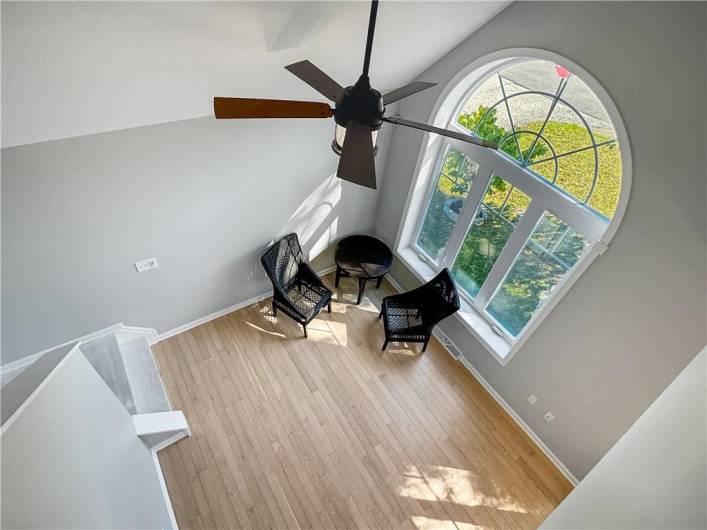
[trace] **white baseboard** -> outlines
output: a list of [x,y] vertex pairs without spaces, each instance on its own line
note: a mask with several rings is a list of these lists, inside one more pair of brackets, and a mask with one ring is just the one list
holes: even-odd
[[[256,296],[182,325],[160,334],[154,329],[131,326],[127,326],[122,323],[115,324],[88,334],[51,347],[14,361],[0,365],[0,383],[5,384],[14,378],[17,374],[44,354],[56,349],[77,342],[86,343],[112,333],[136,333],[145,335],[150,345],[161,341],[232,312],[248,306],[270,296],[271,290]],[[332,265],[317,272],[318,276],[323,276],[336,270],[336,266]]]
[[389,274],[385,275],[385,280],[387,280],[395,290],[399,292],[403,292],[404,290],[400,284]]
[[[580,482],[554,453],[530,427],[521,417],[504,399],[463,354],[459,348],[437,327],[434,334],[450,356],[459,361],[494,399],[530,438],[555,466],[568,480],[574,487]],[[458,356],[450,347],[460,352]]]
[[335,271],[336,269],[336,265],[331,265],[333,266],[326,267],[326,268],[316,272],[318,276],[323,276]]
[[[156,343],[174,336],[221,317],[232,312],[242,309],[273,295],[271,289],[266,292],[217,311],[157,335]],[[319,276],[323,276],[336,270],[336,266],[334,265],[316,272]]]
[[159,342],[189,330],[230,313],[254,304],[272,295],[269,290],[268,292],[257,295],[256,296],[222,309],[215,312],[179,326],[165,332],[158,334],[156,342]]
[[[433,334],[451,357],[460,362],[519,426],[567,479],[574,487],[580,482],[563,463],[531,428],[527,424],[470,362],[463,354],[463,352],[437,326]],[[389,274],[385,277],[389,282],[398,292],[402,292],[403,290],[399,283]],[[452,347],[456,352],[451,349]]]
[[580,482],[554,453],[501,396],[485,378],[474,367],[462,354],[460,361],[465,367],[521,428],[541,450],[574,487]]

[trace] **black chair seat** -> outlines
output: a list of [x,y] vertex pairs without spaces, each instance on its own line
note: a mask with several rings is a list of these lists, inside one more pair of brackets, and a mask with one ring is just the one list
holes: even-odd
[[273,286],[273,315],[279,309],[303,326],[305,338],[307,335],[307,325],[319,312],[326,305],[331,313],[331,303],[332,291],[325,286],[321,280],[312,270],[304,259],[297,236],[294,232],[272,244],[261,258],[261,262]]
[[426,327],[424,323],[422,311],[420,307],[405,307],[393,301],[386,301],[385,308],[383,315],[385,328],[390,336],[390,340],[398,340],[391,337],[396,337],[417,336],[423,338],[426,336]]
[[288,302],[281,307],[283,311],[288,312],[288,308],[293,307],[298,315],[302,315],[307,322],[311,321],[328,302],[331,297],[331,291],[322,285],[319,285],[303,282],[299,284],[290,286],[285,292]]
[[379,318],[383,317],[385,333],[385,340],[382,350],[386,349],[388,342],[421,342],[425,351],[435,325],[443,319],[459,310],[460,304],[457,289],[448,270],[446,268],[427,284],[408,292],[384,297]]

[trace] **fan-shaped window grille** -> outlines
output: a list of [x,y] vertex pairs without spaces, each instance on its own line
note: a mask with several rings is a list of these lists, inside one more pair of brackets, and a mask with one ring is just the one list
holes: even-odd
[[557,292],[570,273],[598,247],[620,203],[622,180],[621,140],[603,102],[570,67],[545,60],[516,58],[499,62],[496,67],[475,81],[446,126],[498,142],[498,152],[444,137],[424,149],[434,149],[437,162],[430,174],[430,186],[411,244],[435,271],[448,266],[468,303],[508,342],[513,344]]
[[541,60],[531,60],[510,65],[495,72],[476,87],[465,103],[456,120],[458,124],[479,136],[497,141],[501,150],[516,160],[518,164],[532,171],[571,195],[606,218],[611,219],[616,209],[621,188],[621,159],[615,129],[602,103],[583,81],[563,66]]

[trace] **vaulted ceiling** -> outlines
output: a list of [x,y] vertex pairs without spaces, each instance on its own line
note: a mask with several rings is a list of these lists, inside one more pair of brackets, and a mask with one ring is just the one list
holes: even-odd
[[[360,73],[369,9],[369,2],[2,2],[2,146],[19,145],[211,115],[213,95],[291,99],[322,100],[314,91],[285,70],[282,66],[308,58],[343,85],[352,84]],[[394,88],[411,80],[504,8],[510,2],[382,2],[380,6],[371,67],[372,84],[381,90]]]

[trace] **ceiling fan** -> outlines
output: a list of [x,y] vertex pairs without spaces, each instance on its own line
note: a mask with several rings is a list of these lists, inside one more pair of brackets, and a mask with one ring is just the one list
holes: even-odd
[[362,74],[354,85],[344,88],[313,64],[306,60],[284,67],[335,104],[333,109],[326,103],[284,100],[214,97],[214,111],[216,119],[267,118],[328,118],[333,116],[336,124],[336,132],[332,147],[340,156],[337,172],[339,178],[374,189],[376,185],[374,158],[376,149],[374,145],[375,136],[384,122],[400,125],[434,133],[490,148],[497,149],[497,144],[472,135],[448,130],[394,116],[385,116],[385,105],[389,104],[436,85],[432,83],[417,81],[382,95],[371,87],[368,75],[378,4],[378,0],[372,0]]

